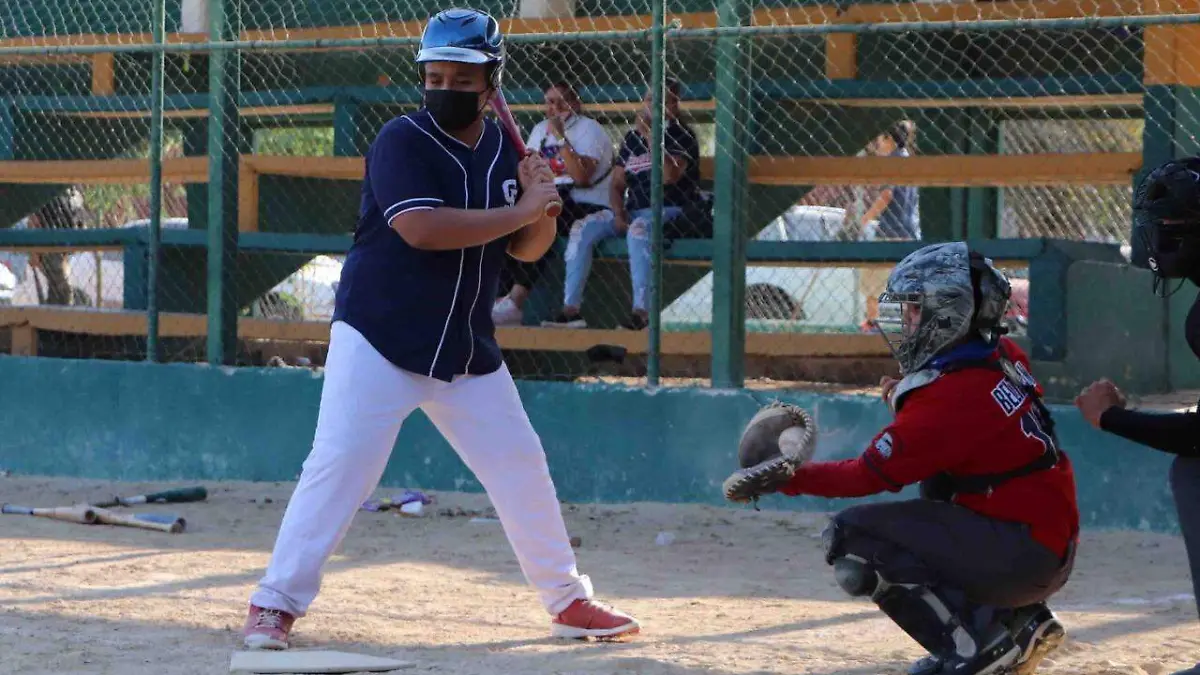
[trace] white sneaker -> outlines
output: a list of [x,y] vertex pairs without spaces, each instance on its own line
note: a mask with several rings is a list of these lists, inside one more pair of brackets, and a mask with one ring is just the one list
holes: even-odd
[[500,326],[509,326],[520,325],[523,317],[523,312],[509,297],[505,297],[493,305],[492,316],[495,325]]

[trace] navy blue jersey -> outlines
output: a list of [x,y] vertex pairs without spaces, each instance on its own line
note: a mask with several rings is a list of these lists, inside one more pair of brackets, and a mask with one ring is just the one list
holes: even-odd
[[[698,199],[700,175],[698,142],[693,132],[685,125],[675,120],[669,120],[664,130],[664,154],[685,158],[686,164],[684,173],[676,183],[664,185],[664,205],[683,207]],[[636,130],[630,130],[625,136],[616,162],[624,167],[627,189],[625,206],[628,211],[651,208],[651,172],[652,164],[649,144]]]
[[388,224],[393,216],[415,210],[440,208],[471,209],[497,208],[514,204],[519,194],[517,152],[494,122],[485,119],[483,135],[473,149],[441,130],[425,110],[393,119],[384,126],[367,152],[359,219],[337,292],[333,321],[344,321],[361,333],[386,359],[405,370],[450,382],[456,374],[487,374],[499,369],[502,361],[491,313],[509,237],[467,249],[432,251],[413,248]]

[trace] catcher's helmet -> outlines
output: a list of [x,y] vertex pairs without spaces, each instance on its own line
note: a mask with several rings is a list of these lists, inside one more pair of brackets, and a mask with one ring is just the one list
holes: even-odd
[[1165,279],[1191,279],[1200,285],[1200,156],[1181,160],[1171,160],[1157,167],[1146,176],[1135,191],[1133,208],[1135,236],[1140,237],[1148,252],[1148,263],[1155,276],[1154,287],[1156,292]]
[[[906,256],[891,272],[885,290],[879,297],[881,316],[888,308],[897,314],[889,323],[893,324],[891,334],[882,327],[883,320],[875,323],[891,347],[904,374],[912,373],[924,367],[936,356],[970,339],[979,338],[993,344],[1005,331],[1001,326],[1011,294],[1011,286],[1007,278],[979,253],[970,251],[964,241],[928,245]],[[919,317],[915,323],[909,323],[909,308],[919,308]]]
[[447,61],[476,64],[486,64],[489,68],[489,79],[493,87],[499,86],[504,57],[503,39],[497,20],[482,11],[456,8],[442,11],[431,18],[423,34],[416,60],[419,64],[434,61]]

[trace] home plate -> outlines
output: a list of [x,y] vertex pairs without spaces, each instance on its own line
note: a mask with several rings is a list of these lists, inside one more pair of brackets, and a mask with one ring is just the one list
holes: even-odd
[[315,650],[310,651],[298,650],[281,651],[267,650],[233,652],[230,667],[230,673],[281,674],[321,674],[367,672],[383,672],[413,667],[416,663],[337,651]]

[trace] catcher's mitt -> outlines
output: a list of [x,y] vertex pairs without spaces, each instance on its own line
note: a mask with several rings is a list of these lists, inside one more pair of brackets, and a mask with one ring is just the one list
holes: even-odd
[[756,502],[759,496],[774,492],[792,478],[797,468],[810,459],[815,449],[817,428],[808,412],[794,405],[776,401],[758,411],[745,427],[739,442],[738,457],[741,468],[726,479],[722,488],[726,499],[733,502]]

